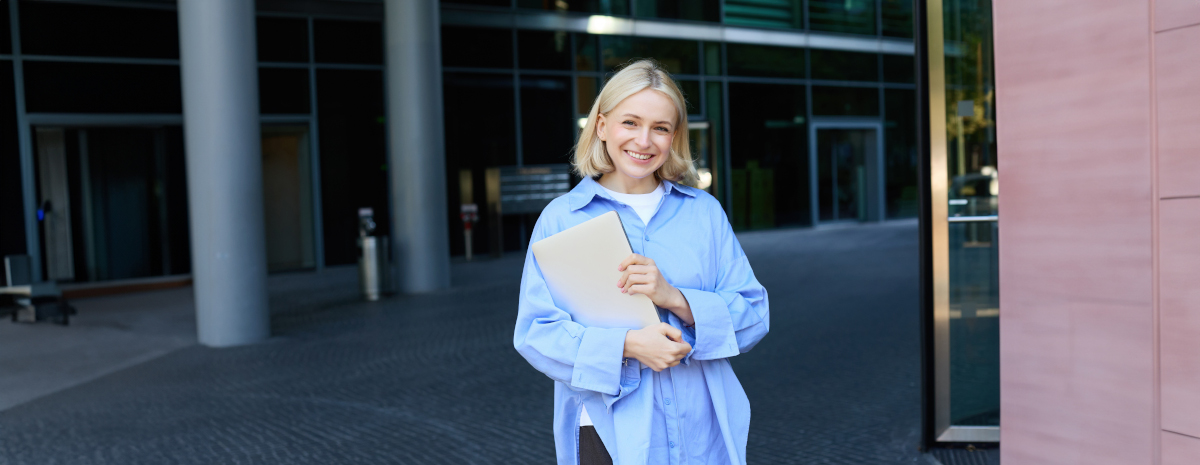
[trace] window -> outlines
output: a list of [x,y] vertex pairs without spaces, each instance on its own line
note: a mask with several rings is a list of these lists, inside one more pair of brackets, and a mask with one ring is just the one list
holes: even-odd
[[[125,8],[52,2],[20,2],[22,52],[26,54],[150,58],[179,58],[179,37],[177,17],[175,11],[160,9]],[[2,4],[3,8],[7,19],[7,4]]]
[[803,4],[801,0],[726,0],[724,14],[725,24],[733,26],[800,29],[804,27],[803,20]]
[[800,48],[779,47],[737,44],[726,44],[728,73],[732,76],[752,76],[805,78],[805,50]]
[[695,41],[616,36],[606,36],[601,39],[604,70],[609,71],[617,69],[637,59],[646,58],[654,58],[669,72],[673,74],[699,74],[699,47]]
[[382,24],[378,22],[355,21],[313,20],[315,61],[323,63],[370,64],[383,64],[383,33]]
[[636,4],[636,16],[643,18],[656,18],[714,22],[719,21],[720,6],[718,0],[638,0]]
[[447,26],[441,29],[442,61],[444,67],[503,68],[511,69],[513,65],[512,31],[507,29],[493,29],[454,27]]
[[813,86],[812,91],[813,104],[812,109],[813,115],[838,116],[879,116],[879,88],[873,87]]
[[809,8],[809,26],[812,30],[817,31],[870,35],[874,35],[876,31],[875,0],[808,0]]
[[257,49],[258,62],[309,62],[307,21],[303,19],[271,17],[258,17],[256,21]]
[[812,78],[826,80],[879,81],[878,68],[878,54],[815,49],[810,51],[810,55],[812,62]]
[[182,113],[181,83],[178,65],[137,65],[123,64],[42,62],[28,61],[24,63],[27,106],[28,112],[73,113]]

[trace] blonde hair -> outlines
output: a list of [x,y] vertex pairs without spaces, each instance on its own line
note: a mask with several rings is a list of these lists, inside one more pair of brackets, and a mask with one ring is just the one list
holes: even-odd
[[654,173],[657,178],[694,186],[698,178],[689,147],[685,98],[672,78],[656,61],[644,59],[630,64],[617,73],[607,82],[594,102],[576,145],[572,163],[576,172],[582,177],[594,177],[615,171],[614,163],[596,132],[599,114],[606,115],[628,97],[646,89],[654,89],[669,98],[677,109],[677,122],[667,161]]

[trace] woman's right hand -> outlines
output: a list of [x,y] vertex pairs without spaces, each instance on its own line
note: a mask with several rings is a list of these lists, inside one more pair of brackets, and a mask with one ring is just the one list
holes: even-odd
[[682,359],[691,351],[691,347],[688,343],[683,341],[681,331],[666,323],[659,323],[639,330],[631,330],[627,332],[624,347],[623,357],[636,359],[657,372],[678,365]]

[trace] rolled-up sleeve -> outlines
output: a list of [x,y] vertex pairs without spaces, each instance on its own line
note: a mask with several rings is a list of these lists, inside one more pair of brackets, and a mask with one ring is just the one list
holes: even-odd
[[769,304],[766,290],[756,279],[747,258],[722,211],[713,215],[717,266],[717,277],[713,290],[680,289],[690,305],[695,324],[694,334],[695,344],[690,359],[709,360],[731,357],[750,350],[769,332]]
[[[606,403],[611,404],[636,388],[641,379],[630,379],[640,376],[637,370],[623,370],[624,341],[628,329],[587,328],[572,320],[569,313],[555,305],[531,248],[527,253],[522,279],[517,320],[514,333],[514,346],[531,365],[554,380],[562,382],[574,389],[595,391],[605,395]],[[548,236],[544,223],[539,219],[531,238],[531,243]]]

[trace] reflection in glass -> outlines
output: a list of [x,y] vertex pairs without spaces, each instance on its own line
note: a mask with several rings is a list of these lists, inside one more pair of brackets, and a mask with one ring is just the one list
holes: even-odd
[[595,99],[598,95],[597,79],[592,77],[578,77],[576,85],[576,103],[577,113],[581,115],[588,115],[593,105]]
[[813,79],[834,80],[869,81],[879,81],[878,64],[879,55],[872,53],[864,53],[830,50],[812,49],[810,54]]
[[[325,260],[326,265],[357,263],[358,251],[355,239],[358,235],[357,212],[360,207],[371,207],[377,212],[388,212],[388,189],[383,72],[378,70],[317,69],[317,107],[320,113],[318,121],[322,214]],[[390,234],[390,223],[380,220],[378,234]],[[452,126],[447,126],[447,133],[452,132]]]
[[886,192],[887,206],[886,210],[888,218],[907,218],[916,217],[918,213],[918,151],[916,137],[916,98],[914,89],[885,89],[885,124],[884,128]]
[[725,24],[735,26],[802,29],[804,27],[803,20],[803,2],[799,0],[726,0],[724,12],[725,18]]
[[520,79],[522,162],[526,165],[551,164],[568,164],[577,129],[571,106],[571,89],[569,77],[551,76],[535,76],[523,74]]
[[724,143],[722,87],[722,83],[712,82],[707,82],[705,90],[706,103],[705,110],[710,127],[709,133],[711,140],[709,147],[711,165],[710,167],[714,181],[710,191],[714,196],[724,204],[728,203],[724,197],[725,187]]
[[743,76],[757,76],[805,78],[805,49],[799,48],[736,44],[726,44],[728,74]]
[[314,60],[318,62],[329,63],[383,64],[383,23],[372,21],[351,21],[318,19],[313,21]]
[[710,76],[721,75],[721,44],[714,42],[705,42],[704,45],[705,74]]
[[820,221],[863,221],[867,219],[867,209],[868,195],[866,158],[876,153],[876,138],[875,131],[870,129],[823,129],[817,128],[817,172],[819,217]]
[[676,81],[686,100],[687,114],[700,114],[700,85],[699,81],[691,80],[683,80],[681,79]]
[[641,58],[653,58],[659,61],[666,70],[673,74],[699,74],[699,53],[696,41],[617,36],[606,36],[601,39],[604,69],[613,70]]
[[913,5],[911,0],[882,0],[881,5],[881,13],[882,35],[891,37],[908,38],[913,38]]
[[309,74],[307,69],[260,67],[258,71],[258,82],[260,109],[261,114],[306,114],[310,112],[310,97]]
[[876,33],[875,0],[808,0],[809,14],[809,26],[811,30],[820,31],[872,35]]
[[883,70],[883,78],[885,82],[894,83],[915,83],[915,66],[914,57],[910,55],[902,55],[882,54]]
[[525,8],[564,12],[575,12],[622,16],[628,16],[630,12],[628,0],[517,0],[516,4],[518,8]]
[[879,116],[879,88],[873,87],[812,86],[813,104],[812,109],[813,115],[838,116]]
[[307,20],[300,18],[266,17],[260,16],[256,18],[257,56],[259,62],[307,62],[309,58]]
[[950,415],[952,425],[971,426],[998,426],[1000,417],[999,380],[999,302],[997,221],[954,223],[949,224],[950,248],[950,374],[951,378]]
[[444,67],[504,68],[509,69],[513,68],[513,55],[512,32],[508,29],[476,28],[449,26],[442,26],[441,31],[442,62]]
[[568,33],[563,31],[539,31],[519,30],[517,34],[519,68],[527,69],[569,70],[571,65],[570,60],[570,37]]
[[719,14],[720,8],[718,0],[637,0],[636,5],[636,16],[644,18],[657,18],[678,19],[696,21],[708,21],[712,22],[719,21]]
[[[175,12],[169,9],[128,8],[108,6],[75,4],[64,2],[20,2],[20,27],[21,51],[26,54],[106,57],[165,58],[179,58],[179,40],[178,23]],[[8,2],[0,2],[0,8],[4,9],[4,33],[10,34],[8,19]],[[11,43],[7,36],[3,42]]]
[[994,117],[994,76],[992,70],[991,1],[948,0],[942,6],[945,43],[946,160],[947,164],[949,233],[949,292],[950,424],[956,426],[999,426],[999,313],[1000,309],[998,279],[998,179]]
[[595,35],[581,34],[575,34],[575,69],[579,71],[596,71],[599,67],[597,38]]
[[161,128],[117,127],[79,128],[35,127],[33,152],[42,187],[38,203],[51,202],[53,207],[43,219],[42,228],[47,280],[79,282],[137,278],[187,273],[190,269],[186,178],[184,168],[182,127],[170,126]]
[[731,139],[730,176],[731,222],[735,230],[770,228],[785,225],[811,225],[812,220],[809,177],[808,138],[806,117],[805,90],[804,86],[739,83],[729,83],[729,119]]
[[[513,115],[515,108],[513,79],[511,74],[465,73],[445,73],[443,78],[445,127],[447,219],[450,231],[463,231],[460,212],[462,190],[459,176],[460,170],[470,170],[472,174],[472,192],[487,193],[484,173],[489,167],[517,165],[515,118],[490,118],[486,124],[480,124],[481,108],[487,108],[487,113],[499,115]],[[488,239],[492,229],[490,215],[479,215],[479,222],[475,225],[476,231],[487,232],[472,235],[473,251],[480,254],[490,252],[492,241]],[[463,240],[450,240],[450,255],[459,255],[465,253]],[[470,128],[471,137],[457,137],[465,128]]]
[[313,204],[308,126],[268,126],[263,128],[261,136],[265,234],[268,272],[313,268],[315,264]]

